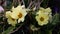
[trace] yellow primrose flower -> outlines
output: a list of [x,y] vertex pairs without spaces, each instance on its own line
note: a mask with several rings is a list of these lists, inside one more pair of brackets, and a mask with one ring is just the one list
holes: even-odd
[[17,25],[17,20],[12,18],[11,16],[11,12],[9,11],[7,11],[6,14],[6,18],[9,18],[7,20],[8,24],[12,24],[10,25],[15,26],[16,23]]
[[35,17],[39,25],[42,26],[47,24],[49,19],[49,16],[45,14],[40,14]]
[[38,24],[42,26],[47,24],[50,18],[52,18],[51,15],[51,9],[49,7],[45,9],[45,8],[40,7],[40,9],[37,13],[37,16],[35,17],[38,23]]
[[23,7],[20,5],[19,4],[16,8],[12,8],[12,12],[11,17],[15,19],[18,19],[18,23],[22,21],[23,22],[25,17],[27,14],[26,10],[27,11],[24,7]]

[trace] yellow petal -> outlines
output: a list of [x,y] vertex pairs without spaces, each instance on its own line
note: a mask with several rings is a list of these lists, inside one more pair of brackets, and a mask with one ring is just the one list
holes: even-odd
[[5,16],[7,17],[5,18],[10,18],[11,12],[12,11],[7,11]]
[[51,12],[51,9],[50,8],[46,8],[45,11],[49,13]]
[[23,22],[24,22],[24,17],[18,19],[18,23]]

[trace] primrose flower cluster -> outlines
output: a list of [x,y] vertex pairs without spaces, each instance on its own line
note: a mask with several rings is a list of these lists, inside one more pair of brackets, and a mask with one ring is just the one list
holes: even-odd
[[[26,9],[24,5],[20,6],[22,5],[18,5],[15,9],[14,6],[12,7],[11,11],[7,11],[6,14],[6,16],[8,24],[12,24],[10,25],[15,26],[17,23],[24,22],[25,18],[26,14],[27,16],[27,11],[30,9]],[[52,15],[51,16],[52,12],[51,14],[51,9],[49,7],[45,9],[45,8],[40,7],[39,11],[37,12],[35,18],[38,23],[38,25],[42,26],[48,24],[50,19]]]
[[27,14],[27,12],[25,12],[29,9],[26,9],[24,5],[20,6],[22,5],[18,5],[15,9],[14,6],[12,7],[11,11],[7,11],[6,14],[6,16],[8,24],[12,24],[10,25],[14,26],[18,23],[23,22],[25,17]]

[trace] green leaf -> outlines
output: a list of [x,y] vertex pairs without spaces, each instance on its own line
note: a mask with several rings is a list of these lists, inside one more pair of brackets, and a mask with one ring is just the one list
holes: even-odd
[[52,22],[50,22],[54,25],[58,23],[59,21],[59,14],[57,12],[53,17]]
[[15,28],[16,27],[12,26],[10,27],[5,31],[1,32],[4,34],[11,34],[9,33],[15,29]]

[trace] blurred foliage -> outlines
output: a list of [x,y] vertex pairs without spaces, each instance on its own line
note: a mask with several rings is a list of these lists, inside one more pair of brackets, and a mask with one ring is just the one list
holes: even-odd
[[48,4],[49,0],[43,0],[43,3],[42,1],[41,5],[43,8],[47,8],[48,6]]

